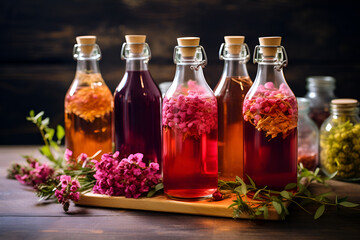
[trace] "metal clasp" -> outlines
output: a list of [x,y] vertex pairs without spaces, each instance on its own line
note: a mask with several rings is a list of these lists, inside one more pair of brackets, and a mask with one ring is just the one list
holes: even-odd
[[[274,69],[278,70],[276,71],[281,71],[284,66],[285,68],[288,64],[288,59],[286,51],[284,47],[282,46],[264,46],[256,45],[255,48],[253,58],[253,63],[259,63],[263,62],[264,59],[262,53],[260,53],[260,49],[264,47],[275,47],[277,48],[276,59],[276,66],[274,66]],[[280,48],[280,52],[279,50]]]
[[[193,61],[199,64],[191,65],[189,69],[198,71],[200,67],[204,69],[207,64],[207,60],[208,61],[206,53],[204,49],[201,45],[197,45],[199,46],[177,46],[174,48],[174,52],[173,57],[174,64],[181,64],[181,53],[179,54],[181,48],[192,48],[196,47],[195,60]],[[198,52],[198,50],[200,47],[200,52]]]
[[[246,62],[250,60],[250,51],[248,45],[246,43],[240,44],[228,44],[222,43],[219,50],[219,59],[222,60],[235,60],[239,58],[237,57],[238,58],[225,57],[223,53],[224,51],[225,45],[228,46],[237,45],[237,46],[241,45],[240,55],[240,58],[243,58],[241,55],[244,55],[242,54],[243,48],[241,47],[245,47],[245,60]],[[244,59],[241,59],[242,60]]]

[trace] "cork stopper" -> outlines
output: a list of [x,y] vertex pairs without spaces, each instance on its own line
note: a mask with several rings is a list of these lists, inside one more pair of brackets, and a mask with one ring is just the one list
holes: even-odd
[[[241,48],[241,44],[245,43],[244,42],[245,37],[243,36],[225,36],[224,39],[225,39],[225,43],[230,45],[227,49],[228,49],[229,53],[232,54],[236,55],[240,54]],[[231,45],[232,44],[237,44],[235,45]]]
[[[275,36],[277,37],[260,37],[259,40],[261,46],[280,46],[281,44],[281,37],[279,36]],[[264,47],[266,48],[262,48],[263,55],[269,57],[275,57],[277,50],[277,48],[273,47],[274,48],[268,47]]]
[[[127,43],[145,43],[146,37],[146,35],[126,35],[125,38]],[[135,44],[133,45],[129,45],[130,47],[130,52],[135,54],[139,54],[143,52],[144,46],[143,44]]]
[[82,44],[87,45],[89,46],[80,46],[81,52],[83,52],[85,54],[90,54],[92,51],[96,42],[96,36],[79,36],[75,38],[77,39],[76,40],[77,44]]
[[181,38],[177,38],[178,44],[180,46],[195,46],[193,47],[185,48],[181,48],[181,52],[183,57],[194,57],[196,52],[196,46],[198,46],[200,42],[200,38],[198,37],[183,37]]

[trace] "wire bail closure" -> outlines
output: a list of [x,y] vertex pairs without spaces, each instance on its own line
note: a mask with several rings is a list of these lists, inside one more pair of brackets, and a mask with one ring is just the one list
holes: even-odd
[[[219,59],[222,60],[243,60],[247,63],[250,59],[250,51],[248,46],[246,43],[238,44],[230,44],[222,43],[219,50]],[[232,46],[241,46],[241,50],[239,56],[233,57],[229,57],[225,56],[228,52],[225,47]]]
[[[100,60],[101,58],[101,51],[99,46],[95,43],[96,44],[75,44],[73,50],[73,57],[75,60],[89,58],[95,58],[96,60]],[[93,48],[89,54],[83,53],[83,50],[82,52],[81,47],[93,47]]]
[[207,60],[208,61],[206,53],[204,49],[201,45],[197,45],[199,46],[175,46],[174,51],[173,58],[174,64],[187,64],[183,61],[185,60],[181,58],[181,53],[180,49],[183,48],[196,48],[195,59],[194,61],[190,61],[192,62],[196,62],[199,64],[191,65],[189,69],[198,71],[200,67],[204,69],[207,64]]
[[275,57],[273,58],[276,58],[276,63],[278,63],[274,67],[277,71],[281,71],[284,66],[285,68],[288,64],[288,59],[286,51],[284,47],[282,46],[266,46],[256,45],[255,48],[253,58],[253,63],[260,63],[264,62],[264,56],[262,52],[260,52],[260,49],[263,48],[267,48],[269,47],[274,48],[276,47],[277,48],[277,52]]
[[[128,43],[124,42],[121,49],[121,59],[124,60],[131,58],[131,59],[135,59],[142,60],[140,59],[146,60],[143,62],[147,63],[151,58],[151,51],[149,45],[146,43]],[[130,46],[133,45],[143,45],[144,47],[142,51],[143,52],[138,54],[132,53],[130,50]]]

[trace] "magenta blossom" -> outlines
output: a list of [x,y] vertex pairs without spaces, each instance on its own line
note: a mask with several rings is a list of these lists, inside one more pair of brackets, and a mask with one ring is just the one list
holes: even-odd
[[70,200],[77,202],[80,198],[80,192],[77,191],[80,187],[80,183],[76,179],[72,180],[70,176],[66,175],[61,175],[60,177],[61,189],[56,189],[55,191],[55,195],[58,200],[58,202],[62,204],[64,209],[64,211],[68,211],[70,204]]
[[21,183],[26,185],[33,186],[35,189],[40,184],[44,183],[54,175],[55,170],[47,165],[46,163],[42,164],[37,161],[33,161],[29,160],[28,163],[30,167],[31,168],[22,167],[21,170],[21,174],[19,174],[15,175],[15,178]]
[[94,160],[96,171],[95,177],[96,183],[92,190],[96,193],[114,196],[124,196],[128,198],[139,198],[144,193],[148,192],[150,188],[154,186],[160,182],[159,165],[158,163],[150,163],[148,167],[143,161],[143,154],[139,153],[131,154],[126,158],[120,160],[118,151],[113,154],[103,154],[100,162]]

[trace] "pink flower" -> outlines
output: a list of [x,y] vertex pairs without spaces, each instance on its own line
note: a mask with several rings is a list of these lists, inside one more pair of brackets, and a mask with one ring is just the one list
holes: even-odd
[[71,181],[71,177],[67,175],[61,175],[60,178],[60,180],[62,187],[66,187]]
[[71,150],[67,149],[65,151],[65,160],[69,161],[72,157],[73,152]]
[[80,189],[80,184],[77,179],[71,180],[71,176],[65,175],[61,175],[60,178],[61,185],[61,189],[56,189],[55,192],[55,197],[59,200],[57,201],[63,205],[63,207],[64,211],[68,211],[68,209],[70,205],[70,200],[75,201],[79,201],[80,197],[80,193],[78,191],[79,187]]
[[129,155],[128,158],[119,159],[119,154],[115,153],[116,154],[104,154],[102,157],[100,162],[94,162],[95,164],[96,172],[94,176],[96,180],[96,183],[92,190],[96,193],[104,194],[112,196],[124,196],[130,198],[137,198],[154,186],[160,182],[160,174],[158,174],[159,167],[158,163],[152,163],[147,167],[143,160],[143,154],[139,153]]
[[78,162],[84,162],[87,158],[88,157],[86,153],[81,153],[78,157]]

